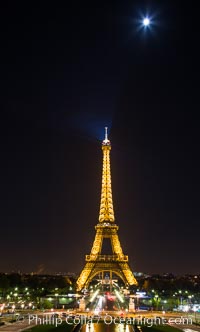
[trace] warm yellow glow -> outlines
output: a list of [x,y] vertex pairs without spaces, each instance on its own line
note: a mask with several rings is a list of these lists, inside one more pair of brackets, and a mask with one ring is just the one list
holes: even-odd
[[[111,146],[107,136],[107,129],[105,132],[105,138],[103,142],[102,141],[103,158],[102,186],[100,208],[99,219],[99,223],[95,226],[96,233],[90,255],[86,255],[86,262],[85,266],[80,275],[77,281],[77,290],[79,291],[88,286],[91,280],[98,274],[102,272],[107,271],[113,272],[119,276],[123,280],[125,284],[130,285],[137,285],[137,282],[132,273],[129,266],[128,261],[128,256],[123,254],[122,248],[119,239],[117,232],[118,232],[118,227],[115,223],[112,196],[111,180],[110,163],[110,154]],[[113,255],[101,255],[102,245],[104,238],[110,238]]]
[[99,222],[109,221],[110,222],[114,222],[115,218],[114,217],[113,203],[112,196],[111,179],[110,164],[110,152],[111,148],[110,144],[108,145],[102,145],[103,155],[103,164],[102,181],[101,200],[100,205]]

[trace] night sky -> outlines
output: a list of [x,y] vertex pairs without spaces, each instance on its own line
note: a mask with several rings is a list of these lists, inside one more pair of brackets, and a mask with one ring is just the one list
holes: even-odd
[[[111,161],[113,196],[116,221],[120,228],[119,235],[124,253],[129,255],[132,270],[150,273],[199,273],[200,232],[199,225],[200,214],[199,201],[200,193],[199,122],[199,36],[197,20],[198,10],[188,2],[188,7],[175,1],[120,1],[86,2],[72,1],[63,8],[56,3],[32,7],[28,1],[20,7],[19,2],[8,2],[1,9],[1,99],[1,157],[0,188],[1,198],[0,221],[0,271],[45,272],[79,272],[84,266],[85,254],[89,254],[95,234],[94,227],[98,221],[101,186],[102,160],[101,142],[106,124],[109,128],[109,137],[112,144]],[[146,13],[153,19],[151,29],[142,29],[139,22]]]

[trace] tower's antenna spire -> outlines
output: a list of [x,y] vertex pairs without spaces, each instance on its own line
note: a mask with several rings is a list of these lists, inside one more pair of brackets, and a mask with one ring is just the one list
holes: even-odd
[[108,127],[105,127],[105,137],[102,143],[104,145],[110,145],[110,142],[108,138]]
[[108,135],[107,131],[108,127],[105,127],[105,141],[108,141]]

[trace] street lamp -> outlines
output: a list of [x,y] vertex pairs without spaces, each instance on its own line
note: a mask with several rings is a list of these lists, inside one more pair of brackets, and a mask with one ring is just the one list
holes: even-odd
[[58,307],[58,295],[60,294],[56,293],[55,292],[56,302],[56,310]]
[[159,296],[156,294],[154,298],[155,298],[156,302],[156,310],[158,310],[158,306]]

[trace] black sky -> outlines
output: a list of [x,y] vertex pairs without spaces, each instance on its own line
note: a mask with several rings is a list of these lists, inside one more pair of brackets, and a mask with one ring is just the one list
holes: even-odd
[[[18,2],[10,2],[1,9],[1,187],[0,271],[20,270],[24,272],[37,271],[42,264],[45,272],[68,271],[79,272],[84,264],[84,255],[89,254],[94,237],[94,227],[98,220],[100,198],[102,157],[101,141],[105,124],[110,127],[113,196],[116,220],[120,227],[119,235],[124,250],[129,256],[132,270],[153,273],[171,272],[178,273],[199,273],[199,187],[200,183],[199,166],[199,37],[197,20],[198,12],[194,5],[170,1],[130,1],[72,2],[62,7],[56,3],[31,7],[29,2],[20,7]],[[153,31],[138,30],[138,19],[147,12],[154,16]]]

